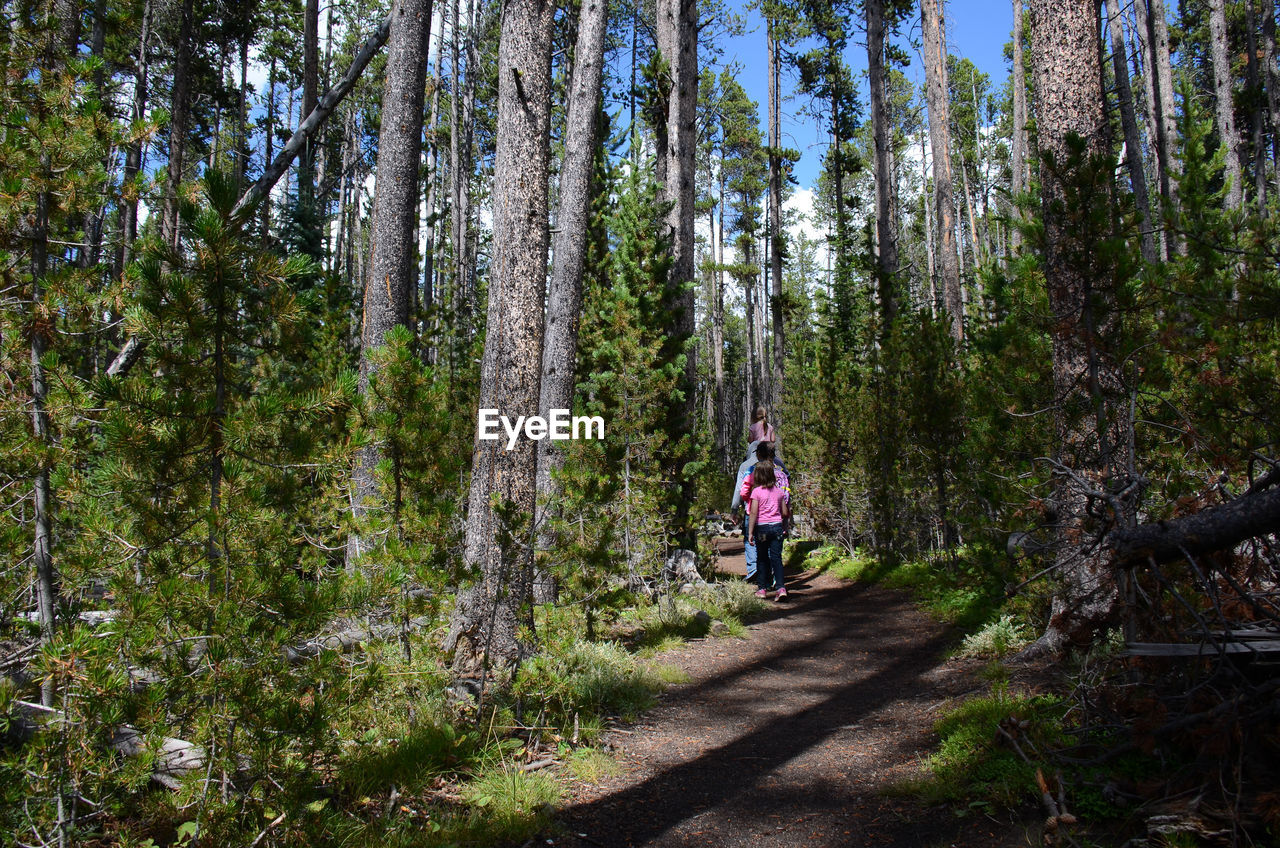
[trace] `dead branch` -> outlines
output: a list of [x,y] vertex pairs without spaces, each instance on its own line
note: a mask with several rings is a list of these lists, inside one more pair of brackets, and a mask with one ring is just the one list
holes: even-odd
[[1131,569],[1148,563],[1163,564],[1228,549],[1247,539],[1280,532],[1280,487],[1254,490],[1222,505],[1210,507],[1188,516],[1129,527],[1117,527],[1107,536],[1107,544],[1112,551],[1111,562],[1117,568]]

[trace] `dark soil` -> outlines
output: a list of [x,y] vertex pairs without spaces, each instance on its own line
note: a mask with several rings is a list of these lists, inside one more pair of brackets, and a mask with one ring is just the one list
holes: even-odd
[[[806,573],[788,576],[789,596],[750,627],[750,639],[712,638],[694,641],[660,658],[687,671],[691,682],[670,688],[659,705],[636,724],[608,733],[604,741],[618,752],[624,774],[597,785],[579,785],[551,844],[571,846],[915,846],[1023,846],[1037,842],[1023,826],[973,812],[962,817],[950,806],[927,806],[888,789],[922,773],[921,761],[936,740],[931,728],[943,707],[956,698],[986,689],[966,664],[943,659],[953,640],[945,628],[916,609],[905,596],[874,586],[848,583],[824,574]],[[742,574],[741,543],[722,539],[721,570]]]

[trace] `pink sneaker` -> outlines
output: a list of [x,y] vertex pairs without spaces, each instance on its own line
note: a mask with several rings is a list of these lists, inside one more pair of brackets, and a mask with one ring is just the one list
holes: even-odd
[[778,590],[775,597],[775,601],[780,601],[787,597],[787,591],[784,586]]
[[760,589],[756,591],[755,596],[762,599],[767,597],[767,593],[765,589]]

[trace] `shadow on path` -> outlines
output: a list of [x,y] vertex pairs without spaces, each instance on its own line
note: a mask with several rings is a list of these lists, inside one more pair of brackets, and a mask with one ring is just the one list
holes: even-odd
[[[880,795],[885,771],[913,760],[931,721],[920,704],[939,699],[936,682],[924,678],[936,669],[950,640],[942,626],[927,621],[901,597],[875,588],[821,578],[796,603],[774,608],[754,630],[750,646],[707,676],[664,696],[663,705],[627,738],[627,748],[654,769],[610,794],[567,808],[561,818],[573,835],[582,834],[588,844],[613,846],[736,845],[948,845],[964,827],[945,809],[914,823],[901,818],[920,811],[907,801],[896,805]],[[878,727],[870,744],[864,725]],[[1010,844],[986,840],[962,845]],[[906,715],[911,726],[897,727]]]

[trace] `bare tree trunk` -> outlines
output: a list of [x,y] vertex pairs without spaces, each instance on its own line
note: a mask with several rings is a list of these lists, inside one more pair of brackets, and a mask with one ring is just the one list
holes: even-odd
[[783,256],[786,250],[786,235],[782,229],[782,172],[779,110],[780,103],[778,50],[773,20],[768,23],[767,39],[769,72],[769,222],[770,244],[770,276],[772,283],[771,311],[773,338],[773,367],[771,377],[771,418],[778,432],[782,431],[781,394],[784,381],[785,347],[784,305],[782,268]]
[[[673,336],[682,341],[694,336],[696,299],[692,283],[695,278],[695,243],[694,232],[697,131],[696,123],[699,75],[697,59],[698,23],[698,0],[656,0],[656,47],[669,66],[670,87],[665,118],[665,148],[658,150],[664,161],[659,162],[659,175],[669,207],[665,222],[671,235],[672,262],[669,273],[670,283],[684,287],[677,299],[677,313]],[[674,443],[692,430],[696,409],[697,361],[691,350],[686,357],[684,378],[681,382],[684,419],[671,436]],[[675,526],[684,533],[691,497],[680,496],[676,502]],[[675,482],[683,491],[690,484],[678,470]],[[672,465],[677,469],[682,469],[689,457],[679,457]],[[683,543],[690,546],[693,542],[686,538]]]
[[236,148],[234,160],[234,176],[237,195],[244,191],[250,155],[248,91],[249,87],[247,77],[249,62],[249,49],[251,37],[249,20],[251,9],[246,3],[243,10],[245,32],[241,36],[239,47],[240,89],[237,107],[236,130]]
[[352,279],[351,263],[347,253],[351,240],[351,217],[349,213],[354,195],[352,173],[355,163],[355,109],[348,109],[344,123],[340,183],[339,181],[338,216],[339,222],[334,249],[334,258],[335,270],[340,262],[343,269],[344,280],[349,284]]
[[972,268],[975,274],[982,260],[972,192],[968,178],[968,170],[962,155],[960,168],[962,179],[962,185],[969,227],[970,243],[970,251],[972,262]]
[[[1144,150],[1146,161],[1153,169],[1153,184],[1158,185],[1160,177],[1158,142],[1160,135],[1157,118],[1155,70],[1152,61],[1151,41],[1145,0],[1136,0],[1132,3],[1133,19],[1124,20],[1134,44],[1132,56],[1132,72],[1143,81],[1144,106],[1141,110],[1146,133],[1147,145]],[[1169,254],[1166,231],[1162,222],[1163,216],[1162,199],[1151,198],[1149,193],[1149,203],[1151,207],[1151,222],[1156,231],[1158,256],[1166,258]]]
[[716,418],[713,422],[716,433],[716,455],[722,471],[730,471],[730,458],[728,454],[728,411],[725,406],[728,399],[724,393],[724,185],[722,177],[718,220],[712,223],[712,233],[719,232],[716,241],[716,269],[712,274],[712,361],[716,374]]
[[865,0],[868,40],[868,68],[873,134],[876,183],[876,230],[879,248],[877,268],[878,290],[884,328],[888,327],[896,317],[897,301],[895,288],[898,269],[898,255],[894,200],[892,149],[890,141],[891,126],[886,93],[886,77],[884,69],[884,18],[885,0]]
[[[423,128],[423,106],[427,52],[431,22],[432,0],[397,0],[392,8],[377,167],[370,265],[364,288],[359,384],[362,395],[368,396],[370,383],[376,375],[371,353],[385,344],[386,335],[393,327],[408,324],[410,297],[416,271],[413,234],[418,201],[418,181]],[[360,450],[353,473],[351,501],[353,515],[360,519],[377,501],[376,467],[381,459],[381,447],[372,443]],[[347,568],[351,571],[369,546],[359,532],[350,533],[347,549]]]
[[1272,154],[1272,176],[1276,191],[1280,194],[1280,67],[1277,63],[1278,55],[1276,44],[1276,12],[1274,0],[1264,0],[1262,25],[1263,39],[1263,60],[1268,109],[1271,126]]
[[[671,279],[677,283],[688,283],[694,279],[694,204],[695,154],[697,145],[696,112],[698,81],[697,54],[698,10],[696,0],[659,0],[657,8],[657,47],[670,66],[671,84],[666,123],[665,195],[671,206],[666,222],[672,234],[672,254]],[[693,290],[689,289],[680,299],[681,313],[676,330],[684,338],[692,337],[695,323]],[[693,390],[696,383],[696,364],[693,357],[688,357],[685,376],[686,406],[691,413],[694,403]]]
[[435,301],[435,283],[439,212],[437,208],[439,201],[438,193],[441,183],[438,165],[439,161],[438,129],[444,48],[444,26],[442,22],[437,38],[436,63],[432,83],[432,94],[427,134],[428,147],[426,172],[427,184],[425,203],[426,210],[424,263],[423,278],[423,308],[426,313],[424,331],[428,338],[423,339],[421,347],[423,361],[433,366],[437,360],[436,316],[431,312]]
[[[47,447],[52,441],[47,406],[47,387],[42,359],[47,349],[46,331],[37,317],[41,309],[41,290],[47,270],[47,246],[50,197],[46,192],[37,196],[31,247],[32,296],[31,300],[32,320],[30,355],[32,402],[31,409],[33,435],[40,444]],[[56,580],[52,554],[52,491],[50,469],[43,459],[33,479],[34,533],[32,558],[35,566],[37,611],[42,641],[47,642],[53,639],[55,624]],[[54,688],[47,682],[42,688],[42,705],[52,707]]]
[[161,225],[162,238],[171,247],[176,249],[178,239],[179,189],[183,176],[186,143],[189,130],[191,99],[190,68],[194,46],[194,17],[192,0],[183,0],[180,13],[181,18],[178,39],[174,47],[174,56],[170,107],[169,150],[164,205],[162,210]]
[[[303,89],[301,111],[303,118],[311,114],[317,102],[319,82],[319,0],[304,0],[303,74]],[[309,139],[299,158],[297,197],[300,208],[310,212],[315,200],[315,146]]]
[[[1055,570],[1063,585],[1053,600],[1049,625],[1032,651],[1059,652],[1069,645],[1086,641],[1113,616],[1117,599],[1115,580],[1096,548],[1088,544],[1096,529],[1087,494],[1072,478],[1107,481],[1106,486],[1124,478],[1117,451],[1129,442],[1124,436],[1127,418],[1115,413],[1120,380],[1115,366],[1096,343],[1108,319],[1102,308],[1112,292],[1100,288],[1104,281],[1091,274],[1088,235],[1072,222],[1063,204],[1070,190],[1063,182],[1074,178],[1064,172],[1070,153],[1067,137],[1073,133],[1085,141],[1088,154],[1101,154],[1106,148],[1098,51],[1098,9],[1094,0],[1033,0],[1032,37],[1039,147],[1046,156],[1040,167],[1045,239],[1044,267],[1051,315],[1052,359],[1058,463],[1051,503],[1057,534]],[[1124,523],[1132,515],[1115,515],[1112,520]],[[1048,166],[1050,153],[1056,165]]]
[[[1176,216],[1179,208],[1176,178],[1181,169],[1173,151],[1177,136],[1168,26],[1164,0],[1147,0],[1147,21],[1150,29],[1151,67],[1156,89],[1156,97],[1153,103],[1158,131],[1156,143],[1162,206],[1165,217]],[[1175,230],[1166,227],[1166,248],[1168,257],[1182,253],[1181,240]],[[1140,4],[1145,0],[1134,0]]]
[[[584,269],[593,194],[592,187],[608,8],[608,0],[585,0],[580,8],[575,54],[566,118],[565,152],[560,173],[559,200],[542,358],[539,412],[545,416],[553,409],[572,409],[580,311],[582,307]],[[564,456],[557,442],[545,438],[537,444],[537,483],[538,503],[536,517],[542,547],[550,546],[552,538],[545,527],[549,505],[555,498],[558,486],[553,476],[564,466]],[[540,573],[534,587],[535,599],[541,603],[555,600],[554,585]]]
[[1267,190],[1266,177],[1266,157],[1264,141],[1265,123],[1265,112],[1263,103],[1261,82],[1258,65],[1258,52],[1254,0],[1244,0],[1246,14],[1247,50],[1247,81],[1250,99],[1253,104],[1250,116],[1250,127],[1252,143],[1255,198],[1257,203],[1259,215],[1265,215]]
[[715,288],[712,335],[714,346],[713,358],[715,370],[717,406],[717,444],[722,470],[726,472],[732,471],[727,438],[729,411],[726,407],[725,378],[723,354],[724,310],[724,225],[725,193],[724,152],[722,146],[718,179],[719,196],[717,205],[718,213],[716,224],[716,269],[713,275]]
[[1128,72],[1127,54],[1118,0],[1106,0],[1113,60],[1113,66],[1125,142],[1125,156],[1135,201],[1141,220],[1142,230],[1141,251],[1146,262],[1157,262],[1158,257],[1146,180],[1141,151],[1141,146]]
[[[1013,0],[1014,27],[1013,52],[1013,105],[1012,176],[1013,190],[1017,195],[1025,192],[1028,187],[1028,142],[1026,125],[1027,119],[1025,66],[1023,55],[1023,44],[1025,36],[1025,19],[1022,0]],[[1022,235],[1016,224],[1022,220],[1021,210],[1015,206],[1013,210],[1012,248],[1015,253],[1021,249]]]
[[772,394],[771,371],[769,364],[769,353],[764,329],[768,299],[768,292],[766,288],[766,277],[761,273],[753,276],[751,285],[758,288],[757,307],[755,315],[756,321],[753,328],[757,353],[757,378],[760,389],[760,402],[765,403],[771,402]]
[[925,224],[924,228],[926,255],[926,275],[928,279],[928,291],[930,315],[936,320],[945,310],[942,291],[938,286],[938,277],[936,251],[934,240],[934,221],[933,205],[929,196],[929,186],[930,172],[933,162],[925,151],[925,128],[923,122],[920,126],[918,143],[922,152],[921,161],[921,178],[922,182],[921,203]]
[[1224,153],[1225,178],[1228,183],[1224,200],[1225,208],[1232,211],[1240,209],[1243,203],[1243,179],[1239,148],[1239,137],[1235,126],[1231,71],[1228,55],[1225,0],[1208,0],[1209,10],[1210,49],[1212,61],[1216,123]]
[[[950,150],[949,90],[946,57],[945,27],[941,0],[921,0],[922,25],[932,163],[934,219],[937,226],[937,249],[932,254],[931,266],[936,268],[941,280],[943,303],[950,320],[951,335],[958,342],[964,338],[964,318],[961,300],[960,268],[955,233],[955,208]],[[1015,32],[1015,123],[1019,96],[1016,72],[1020,50]],[[1015,126],[1014,167],[1018,168],[1020,129]]]
[[[760,371],[758,364],[760,354],[757,347],[755,286],[753,277],[739,276],[744,291],[745,319],[744,325],[747,347],[747,389],[749,397],[748,404],[753,408],[761,403],[759,375]],[[750,249],[744,249],[742,259],[743,266],[749,266],[752,260]]]
[[[542,309],[546,280],[551,45],[555,4],[550,0],[510,0],[504,5],[499,46],[497,140],[494,183],[493,269],[480,387],[479,408],[501,408],[507,415],[532,414],[538,409],[544,322]],[[466,531],[465,560],[481,572],[480,582],[459,595],[444,648],[454,655],[454,670],[465,675],[487,670],[490,664],[513,669],[529,649],[520,639],[520,627],[533,625],[528,606],[533,559],[531,521],[535,506],[537,459],[534,442],[522,438],[510,452],[500,443],[476,439]]]
[[[458,0],[454,0],[452,12],[452,26],[451,63],[452,68],[450,164],[451,194],[451,238],[454,263],[453,274],[453,308],[460,321],[469,320],[471,294],[469,288],[471,269],[468,247],[469,243],[471,152],[472,98],[474,94],[474,78],[478,70],[468,61],[464,77],[462,70],[461,51],[466,48],[469,60],[471,53],[470,45],[474,38],[473,26],[467,28],[465,45],[458,40],[462,37],[461,17]],[[473,6],[480,0],[473,0]]]

